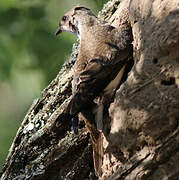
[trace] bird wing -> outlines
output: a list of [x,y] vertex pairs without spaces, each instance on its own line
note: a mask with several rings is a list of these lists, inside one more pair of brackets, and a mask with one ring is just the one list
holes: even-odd
[[[65,113],[73,115],[73,114],[77,114],[79,112],[83,109],[89,108],[89,107],[93,102],[94,98],[98,96],[105,88],[117,75],[121,69],[127,62],[129,58],[130,56],[131,58],[131,46],[130,46],[125,49],[119,52],[117,57],[114,58],[119,58],[119,60],[113,61],[106,59],[106,56],[97,58],[91,59],[83,66],[79,66],[78,62],[77,64],[76,62],[74,70],[75,68],[73,83],[73,96],[66,110],[65,109]],[[85,69],[79,69],[83,67]]]

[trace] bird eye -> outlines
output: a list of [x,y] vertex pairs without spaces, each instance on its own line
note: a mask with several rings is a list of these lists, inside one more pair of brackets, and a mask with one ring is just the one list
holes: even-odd
[[63,16],[62,19],[62,21],[66,21],[67,20],[67,16]]

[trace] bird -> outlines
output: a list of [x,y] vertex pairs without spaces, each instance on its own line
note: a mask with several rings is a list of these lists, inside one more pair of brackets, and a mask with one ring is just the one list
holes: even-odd
[[[102,97],[111,97],[106,99],[110,99],[114,94],[116,90],[119,86],[127,65],[132,57],[133,51],[132,41],[131,30],[127,29],[119,29],[111,25],[107,22],[98,18],[90,9],[84,6],[75,6],[62,17],[60,21],[59,26],[56,32],[56,36],[64,32],[68,32],[74,34],[79,38],[79,42],[80,46],[78,55],[76,61],[74,65],[72,85],[72,97],[69,103],[62,113],[58,118],[58,122],[62,124],[68,120],[72,119],[73,128],[76,134],[78,131],[78,127],[77,116],[80,111],[83,114],[91,108],[95,108],[94,112],[95,116],[91,115],[88,112],[85,116],[87,120],[85,121],[88,125],[94,143],[99,150],[99,146],[95,144],[101,138],[100,133],[103,129],[103,105],[106,100]],[[93,120],[89,120],[89,116],[96,119],[97,122],[93,122]]]

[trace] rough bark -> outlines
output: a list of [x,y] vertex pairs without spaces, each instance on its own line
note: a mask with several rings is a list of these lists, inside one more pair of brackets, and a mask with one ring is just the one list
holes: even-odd
[[[107,20],[117,27],[126,26],[131,26],[133,33],[134,59],[135,63],[125,82],[121,86],[116,93],[114,100],[109,109],[109,117],[105,117],[110,121],[110,133],[104,133],[103,138],[104,155],[102,169],[103,173],[101,179],[115,180],[120,179],[170,179],[174,180],[179,178],[179,128],[178,124],[179,118],[179,1],[163,0],[125,0],[121,3],[117,0],[107,4],[99,16]],[[71,134],[71,123],[67,122],[65,127],[55,127],[55,121],[58,117],[69,101],[71,96],[71,90],[72,68],[77,55],[78,48],[75,47],[72,55],[70,61],[65,64],[60,72],[52,82],[42,93],[42,97],[35,101],[27,114],[18,131],[3,169],[2,180],[8,179],[12,180],[19,179],[46,179],[50,180],[61,179],[95,179],[93,166],[92,147],[90,137],[82,121],[80,123],[80,130],[78,135]]]

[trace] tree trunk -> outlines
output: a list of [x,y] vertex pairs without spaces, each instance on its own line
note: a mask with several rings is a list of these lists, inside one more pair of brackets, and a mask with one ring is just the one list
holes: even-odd
[[[99,15],[102,18],[111,22],[113,26],[120,28],[124,26],[131,26],[133,35],[134,65],[128,76],[126,81],[122,84],[116,93],[114,102],[110,104],[108,121],[110,119],[109,127],[110,131],[103,134],[103,145],[104,153],[102,165],[102,175],[98,179],[116,180],[119,179],[147,179],[151,180],[164,179],[168,179],[175,180],[179,179],[179,128],[178,124],[179,118],[179,0],[125,0],[119,3],[119,0],[114,0],[106,5]],[[71,131],[71,121],[67,122],[64,127],[56,127],[55,121],[66,106],[71,97],[72,68],[78,52],[78,45],[74,46],[72,56],[49,86],[42,93],[42,97],[35,101],[26,116],[19,129],[12,145],[10,151],[3,169],[2,180],[32,180],[41,179],[45,180],[70,179],[95,179],[92,150],[92,144],[88,133],[84,125],[83,121],[80,121],[80,129],[78,135],[74,135]]]

